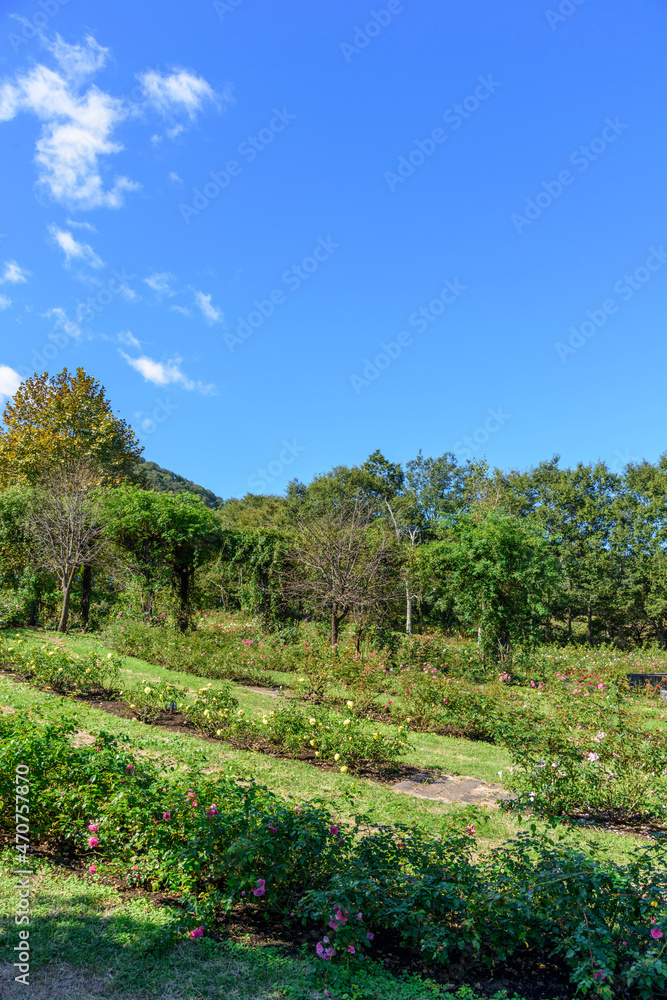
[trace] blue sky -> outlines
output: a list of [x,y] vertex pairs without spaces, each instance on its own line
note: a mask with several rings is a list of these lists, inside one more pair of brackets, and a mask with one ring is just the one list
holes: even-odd
[[486,0],[455,4],[418,0],[271,3],[267,0],[105,5],[38,0],[0,6],[0,324],[0,390],[7,398],[27,373],[82,366],[104,384],[115,408],[137,429],[147,457],[226,496],[282,491],[292,476],[306,480],[334,465],[358,463],[377,447],[393,460],[454,450],[461,459],[486,455],[491,465],[525,467],[559,452],[567,464],[601,458],[619,470],[628,460],[655,459],[667,448],[663,398],[667,288],[666,0],[517,0],[503,5]]

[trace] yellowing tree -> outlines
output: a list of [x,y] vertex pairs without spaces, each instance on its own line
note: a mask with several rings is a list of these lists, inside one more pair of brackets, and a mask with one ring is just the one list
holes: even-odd
[[24,381],[6,406],[3,416],[4,427],[0,428],[0,488],[19,482],[35,485],[43,481],[54,467],[67,468],[84,461],[92,468],[99,470],[99,483],[114,484],[131,477],[143,451],[134,432],[126,422],[113,413],[103,386],[80,367],[73,376],[66,368],[56,375],[36,374]]

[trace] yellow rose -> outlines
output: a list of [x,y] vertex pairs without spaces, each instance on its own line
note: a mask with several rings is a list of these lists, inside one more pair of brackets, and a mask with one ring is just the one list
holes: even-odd
[[337,752],[334,757],[334,760],[337,761],[339,760],[340,756],[339,752],[338,754]]

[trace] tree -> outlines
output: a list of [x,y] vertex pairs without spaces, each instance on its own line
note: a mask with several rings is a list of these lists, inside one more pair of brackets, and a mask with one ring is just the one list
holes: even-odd
[[480,514],[465,514],[443,526],[444,538],[423,548],[420,552],[423,571],[438,587],[447,589],[453,594],[459,619],[472,631],[478,631],[487,658],[504,661],[510,656],[513,643],[534,640],[549,614],[553,590],[560,578],[560,568],[542,533],[513,516],[494,510]]
[[288,584],[288,592],[329,617],[331,622],[331,645],[337,646],[340,626],[349,615],[376,611],[394,596],[395,590],[393,569],[394,557],[383,523],[377,519],[373,506],[359,497],[334,503],[317,514],[298,518],[298,538],[290,554],[296,569]]
[[34,561],[39,567],[54,573],[60,587],[62,600],[58,631],[66,632],[72,584],[80,567],[91,564],[108,542],[102,531],[100,485],[97,466],[82,458],[53,467],[43,474],[39,486],[30,489],[30,508],[25,521],[25,529]]
[[143,579],[146,593],[145,610],[150,611],[156,586],[168,578],[178,594],[179,604],[177,623],[183,633],[189,627],[191,587],[196,567],[208,561],[220,545],[220,528],[215,515],[199,498],[186,493],[173,494],[148,491],[132,485],[123,485],[109,491],[106,500],[106,529],[111,540],[134,557],[136,570]]
[[36,374],[24,381],[5,407],[0,435],[0,486],[21,481],[34,486],[48,476],[55,465],[85,459],[90,467],[97,467],[101,482],[113,484],[133,478],[143,450],[129,425],[113,413],[103,387],[80,367],[73,376],[65,369],[57,375]]
[[[36,374],[23,382],[5,408],[0,436],[0,487],[18,483],[43,487],[52,480],[52,472],[57,467],[72,469],[84,461],[91,476],[96,476],[100,484],[115,484],[127,479],[136,478],[136,469],[143,450],[129,425],[113,413],[103,387],[80,367],[72,376],[65,367],[58,375]],[[86,562],[82,572],[82,612],[85,622],[90,602],[93,573],[92,562]]]

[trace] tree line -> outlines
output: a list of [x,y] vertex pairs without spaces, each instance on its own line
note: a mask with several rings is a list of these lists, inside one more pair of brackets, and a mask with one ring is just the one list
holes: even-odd
[[0,435],[0,569],[4,596],[32,625],[44,620],[44,608],[57,606],[57,627],[63,631],[70,624],[73,605],[77,624],[87,625],[93,598],[109,612],[118,602],[137,601],[148,616],[168,607],[180,629],[189,629],[193,607],[247,608],[265,617],[267,627],[280,628],[309,616],[325,623],[335,646],[343,628],[387,642],[398,633],[439,629],[456,635],[476,635],[489,657],[505,659],[517,643],[560,642],[635,644],[666,644],[667,588],[667,461],[631,463],[619,474],[601,462],[562,469],[557,456],[528,470],[492,470],[484,460],[459,463],[452,453],[394,463],[377,450],[358,466],[339,466],[304,483],[294,479],[282,496],[251,495],[226,500],[142,458],[142,449],[131,427],[113,412],[103,387],[83,370],[65,371],[55,375],[37,374],[24,381],[5,408]]

